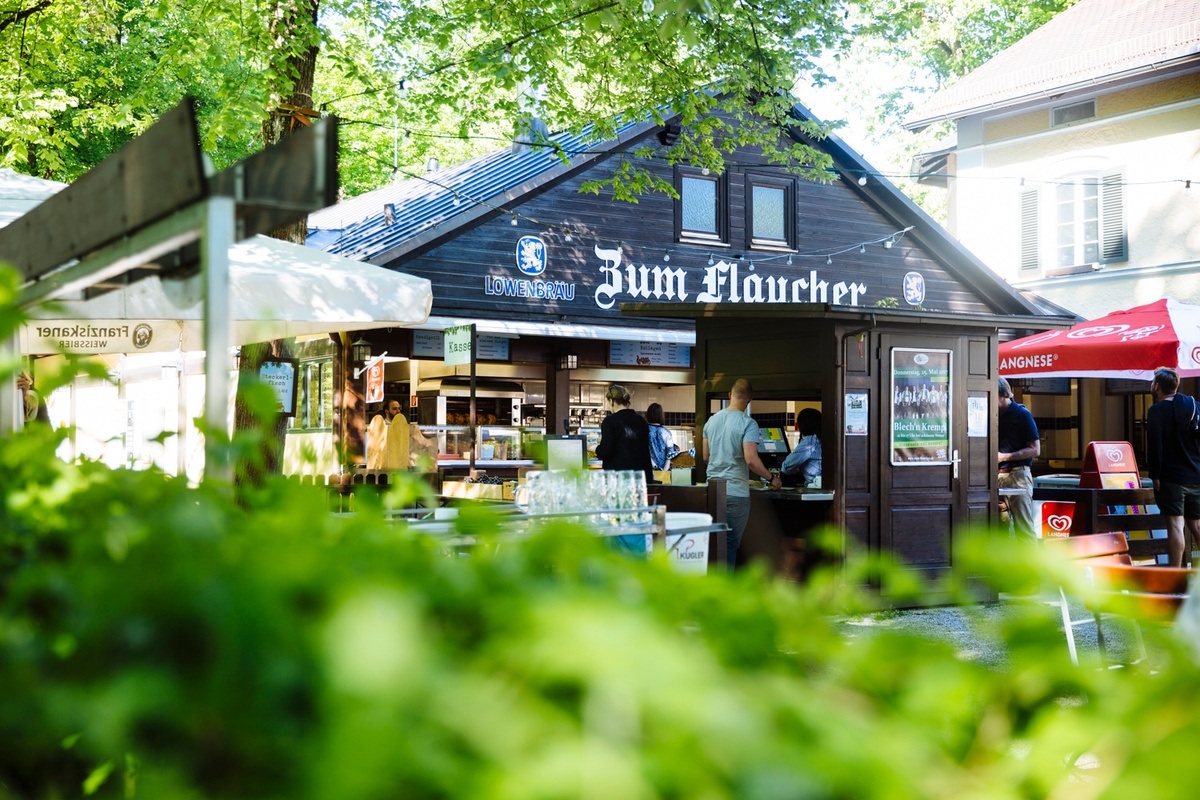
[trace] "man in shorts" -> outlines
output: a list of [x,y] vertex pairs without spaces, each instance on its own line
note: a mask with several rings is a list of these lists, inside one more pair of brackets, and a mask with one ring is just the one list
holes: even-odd
[[1179,383],[1178,373],[1170,367],[1159,367],[1154,373],[1151,390],[1155,402],[1147,411],[1147,463],[1149,476],[1153,482],[1156,502],[1162,514],[1167,518],[1168,552],[1171,566],[1182,566],[1185,560],[1190,562],[1191,547],[1185,534],[1185,523],[1193,543],[1200,543],[1200,441],[1180,423],[1191,419],[1196,401],[1189,396],[1176,394]]

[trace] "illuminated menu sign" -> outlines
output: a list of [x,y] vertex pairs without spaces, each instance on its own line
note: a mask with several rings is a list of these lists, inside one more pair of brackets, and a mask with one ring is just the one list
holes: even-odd
[[692,357],[692,347],[687,345],[658,342],[612,341],[610,345],[609,362],[610,366],[643,366],[681,368],[686,369],[691,367]]

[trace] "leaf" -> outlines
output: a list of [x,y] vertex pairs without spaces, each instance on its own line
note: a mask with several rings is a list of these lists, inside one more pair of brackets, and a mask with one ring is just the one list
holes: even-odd
[[114,769],[114,761],[108,761],[95,768],[85,779],[82,784],[84,794],[89,796],[93,794],[102,786]]

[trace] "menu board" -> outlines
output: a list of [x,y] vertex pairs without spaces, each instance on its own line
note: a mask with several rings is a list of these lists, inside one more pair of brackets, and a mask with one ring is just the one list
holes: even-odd
[[659,342],[623,341],[611,341],[610,345],[609,366],[642,366],[684,368],[690,368],[692,364],[692,347],[687,345]]
[[[414,330],[413,334],[412,357],[442,360],[444,356],[443,332],[434,330]],[[505,337],[483,334],[476,334],[477,361],[510,361],[510,340]]]

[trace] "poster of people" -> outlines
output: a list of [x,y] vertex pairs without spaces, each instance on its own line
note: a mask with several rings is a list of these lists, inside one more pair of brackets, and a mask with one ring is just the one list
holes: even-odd
[[892,428],[891,441],[893,465],[925,465],[950,463],[951,400],[950,395],[951,351],[896,348],[892,352]]

